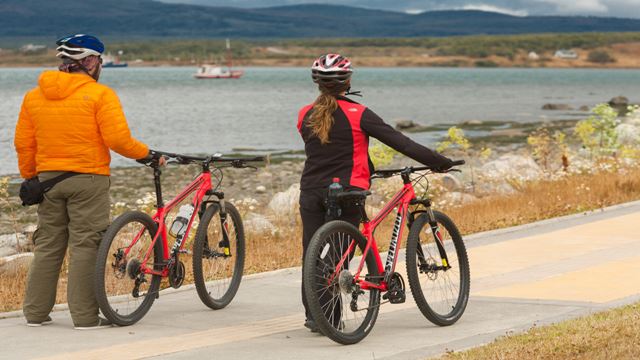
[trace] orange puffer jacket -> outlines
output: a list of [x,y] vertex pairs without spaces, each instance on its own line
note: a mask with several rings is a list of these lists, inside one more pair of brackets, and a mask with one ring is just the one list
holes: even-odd
[[28,92],[24,99],[17,124],[14,141],[18,157],[20,173],[23,178],[30,178],[43,171],[71,171],[83,173],[110,175],[110,149],[128,158],[137,159],[148,155],[148,147],[132,137],[118,98],[114,91],[108,87],[98,83],[88,75],[76,73],[72,74],[56,71],[44,71],[39,78],[39,86]]

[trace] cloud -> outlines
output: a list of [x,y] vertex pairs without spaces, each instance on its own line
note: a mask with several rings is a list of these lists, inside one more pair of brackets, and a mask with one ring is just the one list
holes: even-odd
[[486,4],[466,4],[458,9],[469,10],[478,10],[482,11],[500,13],[515,16],[527,16],[529,11],[523,10],[515,10],[502,7],[494,5]]
[[569,14],[605,14],[609,12],[609,7],[605,4],[607,0],[536,0],[536,1],[552,5],[558,13]]

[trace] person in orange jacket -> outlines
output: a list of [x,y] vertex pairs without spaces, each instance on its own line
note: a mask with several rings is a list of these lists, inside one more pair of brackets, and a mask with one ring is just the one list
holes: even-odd
[[50,312],[55,302],[58,277],[68,246],[69,258],[67,296],[70,311],[75,329],[93,329],[111,326],[108,320],[98,316],[98,307],[94,293],[94,271],[98,246],[110,220],[110,149],[133,160],[149,157],[149,147],[132,137],[118,97],[112,89],[97,82],[100,75],[104,45],[94,36],[80,34],[62,38],[57,41],[57,55],[62,61],[58,71],[43,71],[36,86],[25,95],[15,132],[15,145],[21,177],[28,179],[37,176],[42,182],[70,172],[77,173],[61,181],[45,194],[44,199],[38,207],[38,226],[33,238],[35,249],[28,276],[23,310],[28,326],[40,326],[51,322]]

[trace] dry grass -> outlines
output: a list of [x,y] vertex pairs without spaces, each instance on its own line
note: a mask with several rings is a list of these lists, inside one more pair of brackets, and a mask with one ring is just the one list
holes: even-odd
[[[531,182],[517,186],[519,191],[510,195],[497,195],[481,199],[461,206],[442,209],[453,219],[464,234],[472,233],[528,223],[544,219],[596,209],[616,204],[640,199],[640,168],[634,168],[624,172],[603,172],[594,174],[570,175],[560,180]],[[301,265],[301,226],[299,216],[292,215],[288,217],[284,216],[274,220],[274,224],[277,228],[277,232],[246,233],[247,243],[245,274],[255,273]],[[0,311],[20,310],[23,297],[26,271],[10,275],[0,273]],[[393,220],[391,216],[376,233],[379,250],[386,250]],[[57,303],[66,303],[66,269],[63,268],[58,286]],[[185,283],[192,282],[190,261],[187,256],[183,260],[187,266],[188,276]],[[163,287],[169,286],[163,282]]]
[[440,359],[458,359],[462,360],[481,359],[516,359],[520,360],[541,359],[637,359],[640,353],[640,303],[639,303],[548,326],[537,328],[533,328],[526,333],[519,335],[503,337],[488,345],[459,353],[452,353],[445,355]]
[[514,194],[486,197],[463,206],[445,209],[448,214],[456,223],[463,234],[467,234],[528,223],[544,219],[592,210],[612,205],[640,199],[640,169],[634,168],[625,172],[603,172],[596,174],[572,175],[557,181],[541,181],[528,183],[520,186],[520,190]]

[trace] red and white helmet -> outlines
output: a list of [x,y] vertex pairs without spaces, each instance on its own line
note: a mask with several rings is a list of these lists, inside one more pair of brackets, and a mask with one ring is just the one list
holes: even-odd
[[327,54],[321,56],[317,59],[314,62],[311,69],[313,82],[324,85],[332,85],[345,84],[351,77],[353,70],[351,66],[351,62],[348,58],[344,57],[339,54]]

